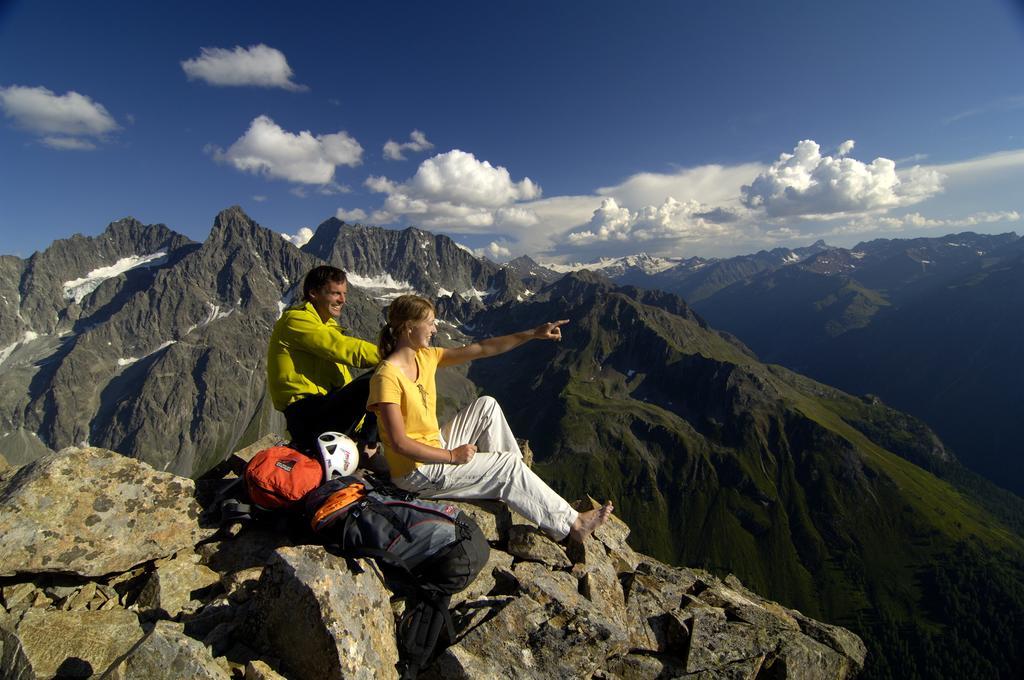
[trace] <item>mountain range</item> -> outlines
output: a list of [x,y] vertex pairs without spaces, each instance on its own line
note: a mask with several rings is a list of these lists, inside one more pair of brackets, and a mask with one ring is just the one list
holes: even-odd
[[[28,462],[44,451],[82,442],[114,449],[179,474],[199,476],[236,448],[284,425],[265,399],[264,354],[270,328],[307,270],[325,260],[349,270],[353,284],[342,322],[358,337],[374,338],[386,302],[403,289],[438,296],[442,344],[516,330],[559,318],[570,318],[563,343],[539,343],[443,376],[448,411],[479,390],[497,396],[519,436],[529,437],[541,473],[566,495],[611,498],[633,530],[636,547],[669,562],[735,573],[752,588],[795,608],[855,630],[868,644],[867,676],[887,678],[975,676],[1012,677],[1023,661],[1024,504],[961,466],[928,425],[872,396],[857,397],[758,358],[757,347],[673,293],[621,285],[588,271],[561,275],[524,257],[503,267],[475,257],[446,238],[416,229],[396,231],[326,220],[301,250],[234,208],[219,213],[207,241],[198,245],[160,225],[145,226],[129,219],[116,222],[97,238],[69,238],[26,260],[8,257],[0,261],[0,389],[0,450],[11,464]],[[804,251],[759,253],[745,263],[706,262],[694,273],[707,301],[743,282],[747,266],[771,273],[790,269],[768,261],[815,261],[820,269],[833,249],[818,243]]]
[[781,250],[687,266],[677,265],[649,277],[634,268],[610,268],[607,263],[596,263],[616,281],[677,292],[714,326],[739,336],[763,361],[780,364],[855,394],[871,394],[926,421],[965,465],[1020,495],[1024,493],[1024,451],[1016,424],[1024,420],[1023,345],[1014,339],[1024,335],[1024,241],[1013,233],[997,235],[963,233],[934,238],[882,239],[861,243],[850,249],[829,247],[820,242],[800,251]]

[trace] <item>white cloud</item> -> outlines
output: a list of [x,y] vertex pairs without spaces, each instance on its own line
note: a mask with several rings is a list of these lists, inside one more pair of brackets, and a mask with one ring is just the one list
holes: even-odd
[[245,133],[225,151],[218,148],[209,149],[215,159],[232,165],[238,170],[303,184],[320,185],[329,193],[345,190],[332,183],[337,165],[356,166],[360,164],[363,150],[360,144],[345,132],[314,136],[310,131],[302,131],[296,134],[283,129],[267,116],[261,115],[254,119]]
[[368,214],[363,210],[358,208],[353,210],[347,210],[340,208],[336,211],[335,216],[340,220],[350,222],[361,222],[366,220]]
[[635,209],[650,205],[659,205],[667,198],[672,197],[679,201],[697,200],[704,204],[717,205],[736,202],[740,194],[741,187],[766,168],[763,164],[748,163],[732,166],[725,166],[713,164],[681,169],[673,173],[636,173],[617,185],[598,188],[596,193],[600,196],[613,197],[619,204]]
[[511,229],[511,230],[522,229],[536,225],[539,221],[538,216],[532,211],[527,208],[516,206],[498,208],[494,214],[494,226],[498,228]]
[[396,184],[385,177],[371,175],[364,181],[364,185],[372,191],[378,193],[390,193],[397,192],[398,188]]
[[104,106],[85,95],[72,91],[59,95],[44,87],[11,86],[0,89],[0,105],[8,117],[14,120],[16,125],[40,136],[43,143],[52,148],[64,150],[90,150],[96,148],[95,141],[103,141],[105,135],[118,129],[118,125]]
[[266,201],[268,197],[264,195],[253,195],[252,198],[255,202],[261,203]]
[[996,112],[1004,112],[1024,108],[1024,96],[1020,95],[1005,97],[987,103],[978,107],[960,112],[944,119],[943,123],[947,125],[957,122],[964,119]]
[[435,146],[427,140],[425,134],[419,130],[413,130],[410,134],[410,142],[400,143],[390,139],[384,144],[383,151],[384,158],[391,160],[407,160],[403,152],[407,151],[420,152],[431,149]]
[[1024,149],[1017,149],[1004,151],[962,161],[947,164],[930,166],[929,169],[951,177],[960,178],[981,177],[1014,169],[1024,168]]
[[499,261],[504,261],[512,258],[512,253],[507,246],[492,240],[487,246],[470,251],[478,257],[486,257],[492,260]]
[[308,227],[303,227],[298,230],[296,234],[292,235],[281,233],[282,238],[287,241],[290,242],[297,247],[301,247],[307,243],[313,237],[314,233],[312,229]]
[[334,182],[329,182],[329,183],[322,185],[317,188],[317,192],[322,195],[331,196],[351,193],[352,189],[347,185],[341,184]]
[[913,230],[919,232],[923,230],[931,231],[938,230],[960,229],[1007,222],[1019,222],[1023,216],[1017,211],[983,211],[956,218],[939,218],[927,217],[917,212],[895,217],[863,217],[815,235],[822,238],[837,236],[856,235],[875,232],[899,232]]
[[[797,144],[792,154],[784,153],[768,169],[757,176],[751,184],[742,186],[742,203],[752,209],[763,209],[768,216],[818,216],[867,212],[911,205],[939,193],[942,189],[942,173],[916,166],[908,171],[897,174],[894,161],[880,157],[867,164],[848,157],[821,156],[819,145],[812,140],[803,140]],[[853,140],[848,140],[839,148],[845,153],[853,148]]]
[[590,221],[584,229],[568,233],[564,239],[571,245],[587,245],[606,241],[637,242],[668,240],[675,242],[696,242],[736,235],[737,229],[729,224],[712,221],[704,216],[709,212],[708,207],[692,200],[681,202],[669,197],[659,206],[647,206],[635,212],[621,206],[612,198],[605,198],[598,209],[594,211]]
[[[766,168],[763,164],[747,163],[734,166],[708,165],[680,169],[669,173],[638,172],[618,184],[598,188],[594,195],[558,196],[517,204],[537,217],[537,226],[521,231],[516,251],[553,254],[587,250],[582,256],[600,256],[612,251],[621,254],[637,252],[628,235],[649,239],[642,246],[647,251],[675,255],[686,242],[709,244],[715,233],[726,239],[738,238],[750,227],[748,213],[739,203],[740,187]],[[602,202],[609,198],[614,200],[615,210]]]
[[514,205],[518,202],[540,197],[541,189],[528,178],[515,182],[506,168],[477,160],[473,154],[457,150],[452,150],[423,161],[412,178],[401,184],[385,177],[371,176],[364,183],[371,191],[387,194],[382,210],[394,218],[406,216],[425,228],[470,233],[486,231],[496,226],[513,229],[521,229],[537,223],[537,218],[526,208]]
[[308,90],[306,86],[292,82],[293,73],[283,53],[264,44],[260,44],[246,48],[237,45],[233,50],[221,48],[201,48],[199,56],[180,63],[189,80],[202,80],[213,86],[252,86],[278,88],[294,91]]
[[478,161],[473,154],[456,149],[446,153],[437,155],[423,162],[407,186],[413,195],[433,200],[489,207],[500,207],[515,201],[539,198],[542,190],[527,177],[519,182],[513,182],[507,169],[501,166],[493,166],[487,161]]
[[[351,193],[351,187],[331,181],[325,184],[318,185],[311,190],[318,194],[326,196],[331,196]],[[289,193],[299,198],[305,199],[310,196],[310,189],[304,186],[295,186],[289,189]]]
[[41,139],[42,143],[48,147],[60,150],[94,150],[98,147],[91,141],[72,137],[64,137],[46,136]]

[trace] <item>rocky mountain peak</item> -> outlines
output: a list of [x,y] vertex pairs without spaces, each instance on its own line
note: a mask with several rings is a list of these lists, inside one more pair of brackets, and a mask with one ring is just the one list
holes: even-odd
[[541,296],[550,298],[559,297],[571,301],[576,301],[591,298],[599,294],[607,292],[615,288],[615,284],[605,276],[599,273],[584,269],[566,274],[542,291]]
[[479,259],[446,236],[432,234],[413,227],[399,231],[370,226],[351,226],[331,217],[319,226],[310,242],[303,246],[303,250],[323,259],[353,275],[352,280],[355,285],[370,289],[371,293],[383,299],[405,292],[415,291],[433,297],[457,293],[462,297],[485,298],[497,289],[495,278],[500,272],[499,266],[489,261]]
[[308,252],[317,254],[329,252],[333,245],[338,239],[343,230],[358,228],[358,225],[350,225],[335,217],[331,217],[320,224],[314,231],[313,237],[302,248]]
[[506,262],[504,266],[520,269],[537,267],[541,267],[534,259],[527,255],[522,255]]
[[235,205],[221,211],[216,216],[207,242],[225,242],[250,239],[256,234],[259,227],[244,211],[240,206]]

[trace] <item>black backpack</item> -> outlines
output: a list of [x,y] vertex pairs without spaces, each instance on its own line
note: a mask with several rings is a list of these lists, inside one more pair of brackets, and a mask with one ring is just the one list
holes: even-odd
[[304,505],[311,527],[325,547],[337,554],[349,557],[369,557],[375,559],[390,589],[406,599],[406,608],[398,626],[401,678],[414,678],[435,647],[443,626],[447,628],[450,640],[454,640],[454,631],[448,609],[451,596],[469,586],[488,560],[490,547],[477,524],[453,505],[423,500],[393,487],[378,485],[364,477],[348,476],[330,480],[306,496]]

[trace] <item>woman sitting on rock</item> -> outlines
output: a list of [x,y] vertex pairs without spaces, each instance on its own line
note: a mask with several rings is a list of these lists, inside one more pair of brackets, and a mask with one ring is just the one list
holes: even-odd
[[381,440],[394,484],[403,489],[418,493],[421,497],[476,500],[499,499],[560,541],[567,536],[579,542],[607,520],[613,509],[612,503],[580,514],[523,463],[522,453],[497,402],[491,397],[480,397],[441,429],[436,418],[436,369],[502,354],[533,339],[561,340],[560,328],[567,320],[546,323],[536,328],[451,349],[429,346],[437,330],[433,303],[416,295],[404,295],[393,301],[388,309],[388,321],[380,333],[379,345],[382,361],[372,378],[367,408],[377,413]]

